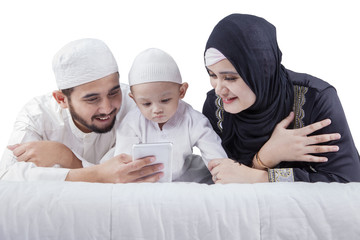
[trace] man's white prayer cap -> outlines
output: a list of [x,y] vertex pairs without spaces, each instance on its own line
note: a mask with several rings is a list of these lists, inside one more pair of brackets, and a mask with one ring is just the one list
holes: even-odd
[[118,67],[115,59],[112,53],[106,44],[102,41],[97,39],[86,38],[73,41],[67,44],[57,52],[53,59],[52,65],[56,80],[59,89],[67,89],[100,79],[118,71]]
[[154,82],[172,82],[180,84],[182,83],[181,75],[178,67],[175,61],[170,55],[163,51],[159,49],[154,48],[150,48],[140,53],[135,59],[130,70],[128,78],[129,80],[129,85],[132,86],[138,84]]

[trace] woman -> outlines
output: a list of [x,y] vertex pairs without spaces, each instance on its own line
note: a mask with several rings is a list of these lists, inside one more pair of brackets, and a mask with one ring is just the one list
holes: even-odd
[[[239,14],[233,14],[226,17],[216,25],[208,40],[205,51],[205,63],[214,90],[210,91],[204,104],[203,112],[209,119],[214,129],[222,139],[222,144],[230,159],[224,159],[214,160],[208,164],[215,183],[244,182],[263,182],[272,181],[341,182],[360,181],[360,165],[359,156],[352,138],[341,104],[334,88],[327,83],[310,75],[297,73],[286,69],[281,63],[281,52],[277,44],[275,27],[264,19],[255,16]],[[289,126],[297,130],[285,129]],[[325,134],[323,133],[341,133],[339,134]],[[328,145],[322,144],[326,141]]]

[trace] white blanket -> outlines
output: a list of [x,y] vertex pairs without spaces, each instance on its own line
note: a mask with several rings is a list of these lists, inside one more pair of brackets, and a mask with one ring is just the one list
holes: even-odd
[[113,239],[177,239],[181,240],[194,239],[308,239],[360,239],[360,183],[341,184],[337,183],[281,183],[210,185],[190,183],[121,184],[70,183],[65,182],[0,182],[0,239]]

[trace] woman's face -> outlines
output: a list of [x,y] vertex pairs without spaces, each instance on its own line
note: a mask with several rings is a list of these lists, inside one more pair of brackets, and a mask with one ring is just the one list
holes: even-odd
[[253,105],[256,100],[256,96],[254,93],[244,81],[237,72],[231,63],[226,59],[225,59],[207,67],[209,72],[211,85],[215,90],[216,94],[220,96],[223,102],[225,111],[234,114],[239,113],[247,109]]

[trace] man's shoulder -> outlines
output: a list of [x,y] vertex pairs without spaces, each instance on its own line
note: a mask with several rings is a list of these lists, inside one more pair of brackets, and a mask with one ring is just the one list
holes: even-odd
[[25,104],[19,114],[17,119],[18,121],[27,122],[31,121],[32,122],[48,122],[55,119],[62,118],[62,110],[53,97],[51,93],[43,95],[34,97]]
[[59,108],[58,104],[56,102],[51,93],[47,93],[49,94],[46,94],[34,97],[31,99],[24,105],[23,110],[28,111],[29,111],[33,114],[37,114],[45,112],[53,111],[57,111]]

